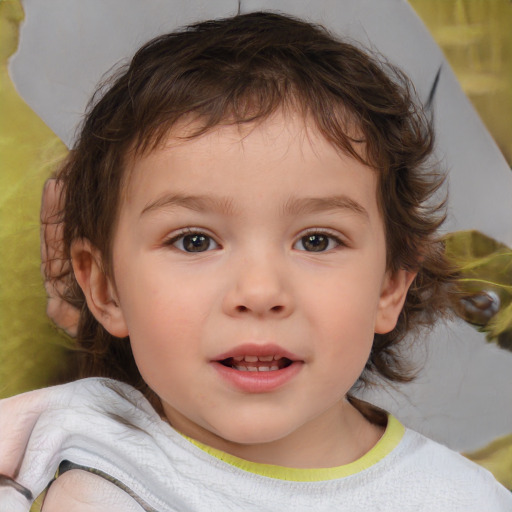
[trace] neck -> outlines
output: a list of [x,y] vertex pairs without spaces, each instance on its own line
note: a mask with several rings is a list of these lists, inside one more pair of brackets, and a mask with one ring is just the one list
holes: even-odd
[[384,427],[372,424],[355,408],[348,401],[343,400],[312,421],[284,437],[270,442],[251,444],[243,444],[232,442],[194,424],[186,424],[175,417],[171,422],[177,430],[201,443],[248,461],[294,468],[327,468],[341,466],[357,460],[373,448],[384,432]]

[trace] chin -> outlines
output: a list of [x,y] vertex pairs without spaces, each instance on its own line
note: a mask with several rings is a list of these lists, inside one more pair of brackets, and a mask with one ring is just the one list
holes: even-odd
[[293,430],[288,426],[277,424],[269,425],[267,421],[261,423],[253,421],[249,424],[242,422],[231,422],[228,428],[220,429],[216,432],[217,436],[228,442],[243,445],[255,445],[271,443],[279,441],[288,436]]

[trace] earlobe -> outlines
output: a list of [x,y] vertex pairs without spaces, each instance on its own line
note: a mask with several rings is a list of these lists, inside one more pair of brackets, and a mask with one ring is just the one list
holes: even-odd
[[416,272],[411,272],[401,269],[393,274],[388,273],[385,278],[381,292],[375,325],[375,333],[382,334],[388,333],[395,328],[397,321],[404,304],[409,288],[417,274]]
[[73,242],[71,246],[71,255],[74,274],[85,296],[89,310],[110,334],[120,338],[128,336],[128,331],[123,313],[120,307],[112,280],[106,275],[103,269],[101,253],[87,240],[81,239]]

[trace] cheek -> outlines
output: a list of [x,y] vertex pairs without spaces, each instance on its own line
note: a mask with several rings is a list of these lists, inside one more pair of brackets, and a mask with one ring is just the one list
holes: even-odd
[[376,314],[378,305],[379,291],[376,287],[364,287],[359,279],[351,279],[347,278],[343,281],[338,281],[334,284],[324,283],[323,293],[311,294],[305,299],[304,309],[309,317],[309,322],[314,328],[312,335],[315,339],[318,351],[324,354],[323,360],[325,365],[333,368],[333,375],[339,372],[357,379],[367,360],[373,344]]
[[378,277],[363,273],[357,275],[353,274],[316,284],[317,293],[303,292],[305,311],[327,328],[331,329],[337,332],[361,332],[368,328],[373,336],[374,322],[380,299],[380,281]]
[[169,263],[158,258],[152,258],[128,269],[123,269],[119,290],[121,303],[127,310],[128,321],[132,320],[132,323],[152,325],[156,328],[160,325],[167,330],[171,325],[178,324],[183,327],[195,320],[200,320],[201,311],[205,309],[211,300],[211,290],[204,286],[204,280],[200,279],[193,275],[185,274],[177,269],[170,268]]
[[217,302],[212,290],[202,285],[204,281],[189,278],[185,279],[176,274],[153,272],[136,272],[133,278],[125,280],[120,290],[120,298],[127,323],[133,351],[138,365],[142,369],[152,364],[157,366],[174,365],[176,361],[184,361],[187,355],[195,355],[200,352],[204,332],[208,327],[208,318]]

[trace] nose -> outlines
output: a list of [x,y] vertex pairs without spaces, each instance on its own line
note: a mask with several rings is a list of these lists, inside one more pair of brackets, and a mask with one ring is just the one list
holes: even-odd
[[223,305],[224,312],[231,316],[247,316],[281,318],[289,316],[293,310],[293,298],[286,265],[273,255],[262,255],[258,257],[254,255],[250,258],[246,258],[238,264],[231,267],[232,280],[224,298]]

